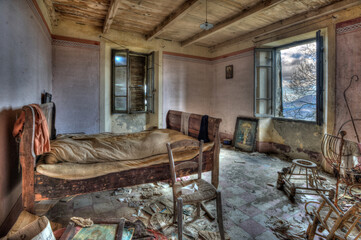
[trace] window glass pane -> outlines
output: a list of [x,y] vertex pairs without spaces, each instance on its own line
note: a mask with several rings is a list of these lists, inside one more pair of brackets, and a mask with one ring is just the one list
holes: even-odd
[[116,53],[114,56],[114,60],[115,66],[122,66],[127,65],[127,58],[126,53]]
[[115,106],[115,110],[118,111],[125,111],[127,108],[127,97],[115,97],[114,102]]
[[115,96],[126,96],[127,94],[127,84],[126,71],[127,71],[126,67],[115,67],[115,74],[114,72],[115,80],[115,87],[114,85],[115,92]]
[[279,50],[281,51],[281,64],[282,86],[282,93],[283,117],[294,119],[312,121],[316,121],[316,43],[314,41],[303,44]]

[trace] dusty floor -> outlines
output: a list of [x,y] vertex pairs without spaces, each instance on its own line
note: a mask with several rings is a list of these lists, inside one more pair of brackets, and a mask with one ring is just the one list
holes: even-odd
[[[277,171],[290,166],[290,162],[283,161],[275,157],[257,153],[249,154],[227,149],[221,149],[220,160],[220,189],[223,195],[223,209],[225,230],[232,239],[262,239],[271,240],[277,238],[267,226],[266,222],[270,216],[276,216],[302,227],[306,228],[308,224],[304,210],[304,204],[308,197],[296,196],[296,200],[293,204],[283,192],[276,189]],[[118,198],[125,198],[129,201],[143,206],[160,199],[171,199],[171,189],[166,185],[160,184],[150,184],[131,187],[131,193],[115,195],[113,191],[101,192],[84,195],[58,201],[46,214],[49,219],[66,225],[69,221],[70,217],[75,216],[95,218],[117,218],[124,217],[130,220],[142,219],[145,223],[150,216],[142,211],[137,211],[137,208],[128,207],[128,203],[120,202]],[[211,222],[205,215],[200,219],[193,221],[191,216],[184,215],[189,222],[186,228],[190,233],[188,235],[197,234],[197,230],[211,230],[216,229],[216,221]],[[52,202],[42,202],[36,206],[38,213],[45,212]],[[215,199],[206,204],[215,215]],[[171,232],[175,230],[174,227],[167,228],[163,227],[166,235],[171,236]],[[210,181],[210,173],[204,173],[204,178]],[[156,225],[153,218],[150,223]]]

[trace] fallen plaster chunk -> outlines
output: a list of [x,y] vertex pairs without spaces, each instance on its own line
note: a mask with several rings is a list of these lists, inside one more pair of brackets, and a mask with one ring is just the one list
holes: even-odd
[[243,160],[242,160],[237,159],[233,161],[236,163],[241,163],[245,164],[246,162]]

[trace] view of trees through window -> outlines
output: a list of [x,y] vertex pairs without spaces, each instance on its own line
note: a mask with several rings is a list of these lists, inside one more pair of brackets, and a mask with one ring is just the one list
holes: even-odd
[[282,97],[283,117],[301,120],[314,121],[316,120],[316,41],[279,50],[281,53],[282,91]]

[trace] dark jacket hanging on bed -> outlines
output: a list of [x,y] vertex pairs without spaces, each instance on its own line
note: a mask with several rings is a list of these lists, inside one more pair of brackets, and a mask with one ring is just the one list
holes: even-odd
[[208,115],[203,115],[202,118],[200,128],[198,139],[199,141],[202,140],[204,141],[204,143],[210,142],[209,138],[208,137]]

